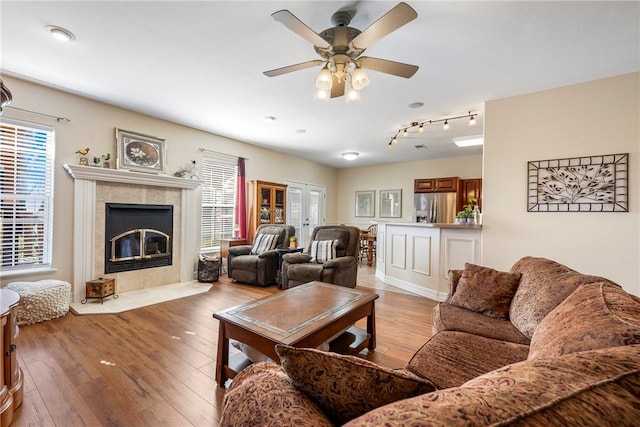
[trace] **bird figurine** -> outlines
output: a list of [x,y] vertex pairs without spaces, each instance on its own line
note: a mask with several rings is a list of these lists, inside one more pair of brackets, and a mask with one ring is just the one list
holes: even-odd
[[110,153],[108,153],[106,154],[101,156],[103,161],[109,161],[110,159]]
[[83,155],[87,155],[90,150],[90,148],[86,147],[88,148],[83,148],[76,151],[76,153]]

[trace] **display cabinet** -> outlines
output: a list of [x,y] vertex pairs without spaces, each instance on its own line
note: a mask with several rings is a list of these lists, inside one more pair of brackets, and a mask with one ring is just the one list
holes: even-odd
[[253,234],[258,225],[265,224],[286,224],[286,200],[287,184],[282,184],[256,180],[252,182],[251,214],[248,241],[252,242],[253,238]]

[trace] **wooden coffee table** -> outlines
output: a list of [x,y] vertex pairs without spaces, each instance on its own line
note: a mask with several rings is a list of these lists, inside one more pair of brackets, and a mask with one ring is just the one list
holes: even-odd
[[[379,296],[373,292],[353,289],[315,281],[280,292],[277,294],[240,305],[216,313],[212,316],[220,321],[216,367],[216,380],[220,388],[224,387],[226,380],[235,376],[237,372],[229,366],[229,340],[234,339],[250,346],[279,363],[279,359],[274,347],[279,343],[300,347],[316,348],[349,327],[348,334],[356,340],[344,347],[345,352],[356,353],[366,347],[370,350],[375,350],[375,315],[374,302]],[[355,322],[367,317],[367,331],[362,333],[352,326]],[[333,348],[332,351],[341,351]]]

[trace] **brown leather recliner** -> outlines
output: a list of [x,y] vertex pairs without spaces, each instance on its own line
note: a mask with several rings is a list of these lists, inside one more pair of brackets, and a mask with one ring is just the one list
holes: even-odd
[[[303,253],[292,253],[283,255],[282,274],[282,288],[287,289],[313,281],[320,281],[346,287],[354,288],[356,284],[358,263],[357,258],[359,251],[359,241],[360,229],[354,226],[338,225],[317,226],[312,233],[311,240]],[[337,240],[336,253],[337,257],[322,263],[311,262],[311,247],[314,241],[325,241],[328,240]]]
[[295,229],[293,226],[281,224],[262,224],[256,229],[254,243],[260,234],[268,234],[277,236],[277,242],[274,248],[258,254],[250,254],[254,245],[245,245],[230,247],[228,251],[227,267],[228,277],[236,281],[259,286],[268,286],[276,283],[276,274],[278,270],[278,255],[274,249],[288,247],[289,243],[289,238],[295,234]]

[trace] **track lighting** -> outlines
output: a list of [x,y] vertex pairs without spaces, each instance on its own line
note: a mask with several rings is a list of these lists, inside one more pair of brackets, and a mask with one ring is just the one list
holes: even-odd
[[403,137],[407,137],[411,133],[412,129],[417,128],[417,133],[424,133],[426,126],[437,123],[443,123],[443,130],[446,130],[450,128],[450,121],[466,118],[469,120],[469,125],[472,126],[476,124],[476,118],[479,113],[470,111],[469,110],[468,114],[437,119],[431,119],[418,122],[412,122],[407,126],[400,128],[388,144],[389,148],[398,143],[397,136],[401,133]]

